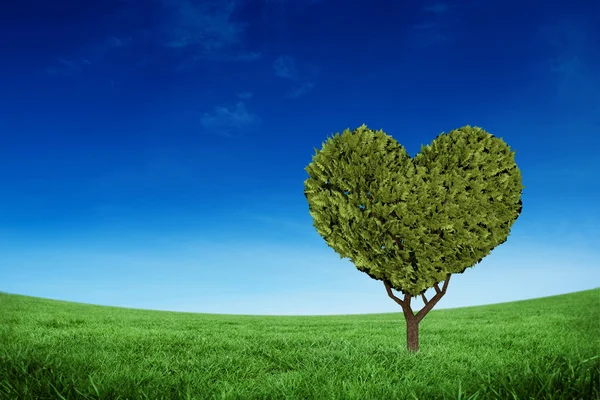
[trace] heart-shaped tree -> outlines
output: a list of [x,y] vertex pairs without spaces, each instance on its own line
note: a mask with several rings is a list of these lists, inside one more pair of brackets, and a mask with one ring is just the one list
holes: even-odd
[[[348,129],[327,139],[321,150],[316,149],[311,163],[305,168],[310,177],[303,183],[315,229],[342,258],[349,258],[359,270],[384,283],[388,295],[402,307],[407,327],[407,346],[409,351],[418,351],[418,324],[446,292],[451,274],[460,273],[479,262],[497,246],[506,241],[511,227],[522,211],[522,178],[509,146],[502,140],[477,127],[466,126],[438,136],[430,145],[421,147],[421,153],[412,158],[396,140],[382,131],[373,131],[363,125],[352,132]],[[421,295],[425,305],[416,315],[411,308],[411,298]],[[432,286],[437,293],[429,302],[423,293]],[[392,288],[404,293],[403,301],[393,294]],[[444,280],[443,289],[437,285]]]

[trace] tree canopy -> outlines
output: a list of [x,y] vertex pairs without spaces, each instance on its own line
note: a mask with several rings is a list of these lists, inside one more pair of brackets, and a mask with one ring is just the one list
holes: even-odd
[[411,158],[404,147],[383,131],[374,131],[363,125],[353,131],[347,130],[326,140],[321,150],[316,149],[312,161],[306,168],[309,175],[304,184],[313,225],[329,246],[343,258],[349,258],[359,270],[410,296],[418,296],[452,274],[459,273],[478,263],[497,246],[507,240],[511,227],[522,211],[522,178],[514,158],[515,154],[504,141],[478,127],[465,126],[439,135],[430,145],[422,146],[419,154]]

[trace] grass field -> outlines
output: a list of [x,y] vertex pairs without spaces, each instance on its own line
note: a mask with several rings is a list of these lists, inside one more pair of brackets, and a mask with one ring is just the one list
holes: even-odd
[[[431,311],[420,324],[420,348],[418,353],[407,353],[404,317],[401,313],[311,317],[220,315],[151,311],[88,305],[0,293],[0,398],[5,399],[500,399],[600,399],[600,288],[565,295],[494,305]],[[390,300],[382,292],[382,301]]]

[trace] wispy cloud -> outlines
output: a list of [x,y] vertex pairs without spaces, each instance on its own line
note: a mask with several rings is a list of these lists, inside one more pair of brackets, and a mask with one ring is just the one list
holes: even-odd
[[222,48],[240,42],[240,37],[244,29],[244,25],[231,20],[231,15],[237,5],[235,1],[221,2],[222,6],[210,9],[207,3],[194,4],[187,0],[169,0],[163,2],[166,10],[171,11],[167,15],[165,29],[166,40],[165,45],[173,47],[199,46],[208,51]]
[[[219,62],[253,62],[259,60],[262,56],[260,52],[245,48],[244,37],[248,24],[235,19],[234,15],[243,0],[210,0],[199,2],[188,0],[156,0],[157,23],[150,29],[140,29],[139,25],[130,27],[128,35],[109,35],[94,43],[89,44],[74,54],[63,55],[47,68],[46,72],[53,75],[68,76],[83,72],[92,65],[98,64],[113,52],[130,45],[148,44],[168,49],[179,61],[174,62],[174,69],[179,71],[195,66],[199,62],[207,60]],[[134,20],[142,4],[137,1],[125,1],[120,11],[121,19],[127,16],[129,20]],[[147,54],[139,56],[141,61],[134,66],[139,67],[150,62]]]
[[94,43],[79,51],[79,54],[72,54],[69,59],[62,57],[58,58],[52,65],[48,66],[45,70],[49,75],[58,76],[70,76],[84,72],[93,65],[100,62],[110,55],[110,53],[118,49],[123,48],[131,44],[132,40],[131,36],[123,37],[119,37],[110,35],[98,42]]
[[454,7],[444,3],[439,2],[428,6],[423,7],[422,11],[426,13],[425,20],[412,26],[413,32],[413,44],[419,47],[428,47],[444,43],[450,40],[450,31],[447,27],[447,23],[449,11]]
[[299,86],[295,87],[288,95],[288,97],[292,98],[296,98],[309,92],[313,90],[315,86],[314,83],[310,82],[304,82]]
[[200,60],[249,62],[259,60],[261,53],[244,49],[244,34],[248,24],[234,19],[233,15],[240,4],[240,0],[193,2],[189,0],[162,0],[164,19],[160,29],[162,38],[162,43],[165,47],[175,50],[186,51],[190,54],[184,64],[188,67],[193,65]]
[[315,81],[319,71],[318,67],[311,65],[306,65],[304,69],[305,73],[300,73],[293,57],[286,55],[282,55],[275,60],[273,64],[276,76],[285,79],[292,80],[295,84],[294,88],[288,93],[288,98],[296,98],[313,90],[315,86]]
[[252,97],[252,93],[250,92],[242,92],[238,94],[238,98],[243,99],[241,100],[250,99]]
[[284,78],[292,79],[294,80],[298,78],[298,73],[296,69],[294,59],[289,56],[279,56],[273,64],[275,71],[276,76]]
[[213,133],[227,137],[233,137],[240,133],[242,130],[259,124],[261,120],[259,116],[247,110],[244,102],[239,101],[232,109],[221,106],[215,107],[213,111],[209,113],[204,113],[201,119],[201,125],[207,130]]
[[552,23],[540,26],[538,38],[546,49],[548,56],[542,67],[553,76],[557,93],[561,101],[585,112],[594,112],[600,116],[600,78],[597,73],[600,68],[600,63],[597,57],[597,46],[595,42],[589,39],[593,36],[593,21],[588,20],[584,17],[573,18],[565,15],[562,19],[552,21]]

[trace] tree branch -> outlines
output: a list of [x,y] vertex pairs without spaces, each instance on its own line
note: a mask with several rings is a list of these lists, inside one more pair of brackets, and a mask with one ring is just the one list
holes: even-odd
[[448,274],[443,286],[442,291],[442,293],[446,294],[445,293],[448,286],[448,283],[450,279],[451,274]]
[[391,286],[389,282],[384,280],[384,284],[389,297],[391,298],[402,307],[403,312],[406,318],[414,318],[414,313],[411,308],[411,297],[409,293],[404,293],[404,298],[405,299],[401,300],[392,293]]
[[[425,305],[415,316],[418,324],[425,316],[445,294],[447,289],[451,274],[447,274],[442,290],[437,292],[431,300],[427,303]],[[437,287],[437,283],[435,286]]]
[[[434,286],[436,293],[429,302],[424,294],[421,295],[425,305],[415,316],[410,306],[411,301],[411,297],[408,293],[404,293],[404,298],[402,301],[392,293],[391,286],[388,281],[384,280],[384,283],[388,296],[401,306],[404,312],[406,318],[415,318],[417,325],[425,316],[445,294],[447,289],[451,274],[447,274],[442,290],[441,291],[437,282]],[[390,232],[387,232],[396,243],[399,249],[403,251],[404,247],[401,240]],[[386,221],[371,210],[371,215],[383,224]],[[367,196],[367,197],[372,206],[373,202],[372,197]],[[357,193],[360,197],[360,188],[357,188]],[[396,212],[393,212],[394,216],[397,218]]]
[[389,285],[388,281],[384,280],[384,283],[388,296],[391,298],[403,308],[406,306],[402,300],[401,300],[392,293],[390,283]]

